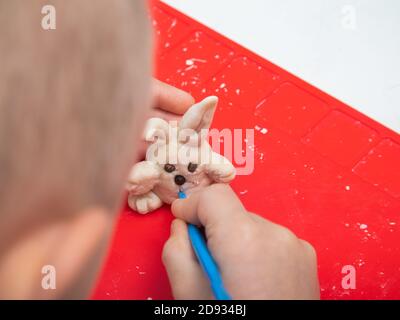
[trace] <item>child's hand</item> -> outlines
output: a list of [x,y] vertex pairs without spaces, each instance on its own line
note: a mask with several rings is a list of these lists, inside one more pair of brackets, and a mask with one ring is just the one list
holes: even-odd
[[176,200],[172,205],[172,212],[178,219],[174,220],[171,226],[171,235],[164,247],[163,254],[163,259],[171,285],[174,297],[178,299],[207,299],[213,297],[207,280],[194,254],[188,236],[186,222],[205,226],[208,246],[221,271],[225,287],[234,299],[319,299],[319,286],[317,272],[316,254],[312,246],[308,243],[297,238],[292,232],[285,228],[246,211],[239,199],[228,185],[216,184],[190,195],[186,200]]

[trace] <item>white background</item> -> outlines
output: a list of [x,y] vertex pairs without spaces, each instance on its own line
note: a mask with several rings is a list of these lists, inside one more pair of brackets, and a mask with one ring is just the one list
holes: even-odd
[[400,0],[394,0],[178,0],[165,0],[163,1],[296,75],[394,130],[400,133]]

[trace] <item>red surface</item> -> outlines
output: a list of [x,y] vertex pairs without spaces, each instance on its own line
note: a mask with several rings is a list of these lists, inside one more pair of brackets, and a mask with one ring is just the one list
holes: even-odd
[[[157,2],[153,8],[155,29],[159,44],[156,55],[158,63],[156,75],[159,79],[189,91],[198,99],[211,93],[220,96],[220,102],[213,124],[214,128],[255,128],[255,146],[249,145],[255,156],[255,170],[251,176],[239,176],[233,181],[232,186],[248,209],[292,229],[298,236],[311,242],[317,250],[322,299],[400,299],[400,137],[395,133],[269,62],[165,5]],[[124,208],[119,219],[110,251],[93,297],[99,299],[170,299],[171,295],[165,271],[161,262],[162,247],[169,234],[169,225],[172,218],[169,209],[165,207],[144,217]],[[356,289],[342,289],[342,268],[345,264],[355,266],[357,277]]]

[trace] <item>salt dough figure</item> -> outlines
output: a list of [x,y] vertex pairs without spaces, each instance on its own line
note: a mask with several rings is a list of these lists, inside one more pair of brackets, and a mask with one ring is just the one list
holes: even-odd
[[179,123],[171,123],[159,118],[149,119],[144,130],[144,137],[147,142],[154,142],[147,148],[146,160],[135,164],[130,171],[127,184],[129,206],[141,214],[145,214],[161,207],[163,203],[172,203],[178,196],[180,190],[187,194],[214,183],[229,183],[235,176],[235,168],[228,159],[213,151],[207,140],[207,131],[211,124],[218,100],[218,97],[211,96],[198,103],[193,105],[183,116]]

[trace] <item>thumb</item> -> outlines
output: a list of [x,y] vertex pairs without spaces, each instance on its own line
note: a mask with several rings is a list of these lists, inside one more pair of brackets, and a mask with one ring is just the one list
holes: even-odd
[[186,223],[176,218],[171,225],[171,234],[164,246],[162,254],[162,259],[168,275],[173,295],[175,299],[213,299],[212,292],[207,278],[198,262],[194,252],[191,246]]

